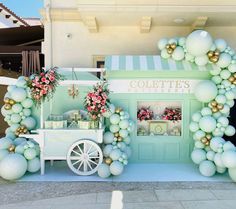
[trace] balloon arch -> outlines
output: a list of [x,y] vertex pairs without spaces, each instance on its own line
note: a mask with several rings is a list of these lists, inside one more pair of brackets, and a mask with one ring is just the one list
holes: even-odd
[[171,58],[178,61],[185,60],[194,63],[199,66],[211,65],[215,65],[213,69],[210,72],[211,76],[211,80],[206,80],[199,83],[195,90],[195,96],[197,100],[205,104],[203,108],[192,115],[192,120],[189,127],[191,132],[193,132],[194,148],[192,152],[191,157],[194,163],[199,165],[200,173],[205,176],[213,176],[216,172],[223,173],[228,169],[229,174],[232,180],[236,181],[236,148],[230,141],[226,141],[222,138],[224,135],[229,136],[233,136],[235,133],[235,128],[229,124],[229,118],[230,108],[234,106],[234,100],[236,97],[236,55],[234,50],[228,46],[225,40],[221,39],[213,40],[208,32],[201,30],[196,30],[186,37],[166,39],[162,39],[158,42],[158,46],[161,51],[161,56],[166,59]]
[[[197,100],[205,104],[203,108],[192,115],[192,120],[189,127],[191,132],[193,132],[194,148],[191,155],[193,162],[199,165],[200,173],[205,176],[213,176],[216,172],[223,173],[228,170],[229,174],[233,181],[236,181],[236,147],[230,141],[226,141],[222,138],[224,135],[231,136],[235,135],[235,128],[229,124],[229,118],[230,108],[234,106],[234,100],[236,97],[236,55],[234,50],[229,47],[224,39],[219,39],[213,40],[208,32],[201,30],[196,30],[186,37],[174,38],[169,39],[163,38],[158,42],[158,46],[161,51],[161,56],[166,59],[171,58],[177,61],[185,60],[194,63],[199,66],[211,65],[215,65],[209,73],[212,75],[211,80],[206,80],[199,83],[195,90],[195,95]],[[37,172],[40,168],[39,153],[39,146],[31,141],[16,136],[27,132],[34,128],[36,124],[35,120],[32,116],[32,111],[33,103],[30,90],[24,77],[20,77],[17,81],[16,85],[8,87],[8,91],[5,96],[5,104],[1,110],[3,116],[10,127],[6,131],[6,136],[0,140],[0,176],[6,179],[16,179],[24,175],[25,171],[32,172]],[[128,135],[133,124],[128,122],[128,113],[120,110],[113,112],[108,117],[110,122],[107,126],[108,132],[105,133],[104,138],[103,152],[106,159],[99,169],[98,174],[102,177],[121,174],[123,170],[123,166],[127,164],[127,160],[131,152],[129,145],[130,141]],[[126,139],[119,142],[118,137]],[[115,135],[119,130],[119,135]],[[116,163],[111,164],[112,160]],[[116,150],[112,151],[115,146]]]

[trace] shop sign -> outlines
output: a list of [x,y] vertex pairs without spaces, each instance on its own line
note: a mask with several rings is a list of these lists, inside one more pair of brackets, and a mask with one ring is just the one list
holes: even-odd
[[117,79],[115,80],[109,80],[108,82],[110,91],[114,93],[193,93],[196,86],[202,80],[186,79]]

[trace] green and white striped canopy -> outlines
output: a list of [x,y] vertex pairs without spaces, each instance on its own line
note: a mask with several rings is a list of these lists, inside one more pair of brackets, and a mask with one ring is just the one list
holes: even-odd
[[127,71],[135,71],[133,70],[142,71],[176,71],[180,70],[193,71],[209,71],[214,69],[218,69],[219,68],[215,65],[209,64],[205,66],[198,66],[194,63],[189,62],[185,60],[181,61],[176,61],[172,59],[165,59],[160,56],[142,55],[138,56],[124,55],[126,56],[120,55],[114,55],[110,56],[106,56],[105,61],[105,69],[109,71],[120,71],[118,70]]

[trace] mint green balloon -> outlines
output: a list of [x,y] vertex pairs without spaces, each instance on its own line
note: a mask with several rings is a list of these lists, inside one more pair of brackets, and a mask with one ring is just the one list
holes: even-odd
[[113,149],[110,154],[110,156],[109,154],[110,158],[114,161],[117,160],[121,157],[122,153],[120,149]]
[[103,153],[105,157],[108,157],[113,149],[113,146],[110,144],[106,145],[103,149]]
[[110,170],[111,174],[117,176],[115,175],[119,175],[123,172],[124,168],[123,164],[122,163],[118,161],[113,161],[115,162],[112,162],[110,166]]
[[206,152],[202,149],[194,149],[191,154],[191,158],[192,160],[195,164],[199,164],[203,161],[206,160]]
[[214,175],[216,172],[216,168],[215,164],[211,161],[206,160],[204,161],[203,161],[200,163],[199,170],[202,175],[205,176],[209,177]]
[[127,129],[129,125],[129,121],[127,120],[123,120],[119,122],[119,125],[121,129]]
[[109,165],[108,165],[104,163],[102,163],[98,168],[98,175],[102,178],[108,178],[111,174]]
[[232,168],[229,168],[228,171],[230,177],[235,183],[236,181],[236,167]]
[[37,157],[33,159],[28,161],[27,171],[32,172],[30,173],[34,173],[38,171],[39,171],[40,167],[40,161],[38,157]]
[[23,108],[21,104],[17,103],[18,104],[14,104],[12,107],[12,111],[15,113],[20,113],[21,112]]
[[1,177],[7,180],[15,180],[20,178],[24,175],[27,170],[27,162],[25,158],[21,155],[16,153],[12,154],[10,154],[4,157],[2,161],[0,163],[0,173]]
[[4,137],[5,138],[1,138],[0,141],[0,150],[4,149],[8,149],[9,146],[13,144],[13,143],[12,139]]
[[218,61],[218,62],[215,64],[221,68],[225,68],[229,66],[231,62],[232,58],[231,57],[228,53],[221,53]]
[[207,107],[203,107],[205,108],[202,108],[201,112],[202,116],[212,115],[212,111],[211,108]]
[[195,90],[194,89],[195,96],[198,101],[206,103],[212,101],[216,96],[218,91],[216,86],[214,82],[206,80],[207,81],[202,81],[196,85]]
[[16,145],[15,152],[15,153],[22,154],[23,155],[25,150],[23,145],[18,145],[17,147]]
[[15,113],[11,115],[11,119],[10,119],[12,123],[15,123],[16,124],[20,122],[21,120],[21,116],[18,114]]
[[199,126],[202,131],[209,133],[213,131],[216,127],[216,122],[215,118],[214,118],[210,116],[205,116],[201,118],[199,122]]
[[2,149],[0,149],[0,161],[9,154],[8,150]]
[[161,50],[163,50],[168,43],[168,40],[165,38],[163,38],[159,40],[157,46],[158,44],[158,48]]
[[17,102],[21,102],[25,100],[27,95],[27,93],[25,89],[21,88],[14,88],[11,93],[11,95],[12,99],[16,101]]
[[228,70],[232,73],[235,73],[236,71],[236,64],[231,64],[228,66]]
[[32,99],[28,98],[27,98],[22,102],[22,106],[25,108],[31,108],[33,105],[34,104]]
[[110,131],[113,133],[119,132],[120,129],[119,125],[111,125],[110,127]]
[[235,128],[233,126],[229,125],[228,125],[225,130],[225,135],[229,136],[233,136],[235,133]]
[[119,124],[120,120],[120,116],[117,114],[113,114],[112,116],[111,114],[110,120],[111,124],[115,125]]
[[224,79],[228,79],[231,75],[231,73],[227,70],[222,70],[220,74],[221,78]]
[[225,167],[230,168],[236,168],[236,152],[231,150],[227,151],[222,154],[222,161]]
[[17,146],[21,144],[22,143],[27,141],[26,138],[19,137],[14,140],[14,144]]
[[16,128],[19,128],[20,124],[16,123],[18,124],[12,124],[10,127],[11,131],[14,132],[18,129]]
[[204,137],[205,137],[206,133],[204,131],[200,130],[199,130],[195,132],[193,136],[195,138],[193,139],[199,140]]
[[190,131],[193,132],[197,132],[195,131],[199,130],[199,126],[197,122],[191,122],[189,126]]
[[24,155],[27,160],[31,160],[35,158],[37,154],[35,149],[31,148],[29,148],[24,151]]
[[199,112],[197,112],[192,115],[192,120],[195,122],[199,122],[199,121],[202,117],[201,113]]
[[172,58],[177,61],[183,60],[185,55],[183,48],[181,46],[177,46],[172,54]]
[[114,134],[110,132],[105,132],[103,139],[104,143],[107,144],[111,144],[113,142],[114,138]]
[[35,128],[36,124],[36,120],[32,117],[28,117],[24,119],[21,123],[21,125],[25,125],[29,131],[30,130],[31,130]]
[[121,129],[119,132],[119,133],[122,138],[126,138],[128,135],[128,131],[126,130]]
[[217,76],[214,76],[210,79],[216,84],[220,84],[222,80],[222,78],[220,76],[216,75]]

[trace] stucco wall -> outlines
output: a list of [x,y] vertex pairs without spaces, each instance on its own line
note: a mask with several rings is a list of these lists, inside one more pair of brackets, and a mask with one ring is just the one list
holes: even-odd
[[[93,55],[129,54],[159,54],[157,47],[157,43],[160,38],[165,37],[186,36],[190,31],[190,27],[152,27],[150,33],[140,33],[139,27],[132,26],[100,27],[99,32],[97,33],[90,33],[84,23],[80,22],[60,22],[52,22],[52,35],[53,39],[52,42],[53,66],[68,67],[92,67],[93,63]],[[205,29],[215,38],[224,38],[232,47],[236,49],[236,44],[235,40],[236,32],[236,27],[210,27]],[[48,62],[48,54],[49,52],[47,44],[45,44],[46,66]],[[45,37],[48,37],[47,22],[45,25]],[[71,34],[72,38],[67,38],[67,34]],[[45,43],[48,41],[46,38]]]

